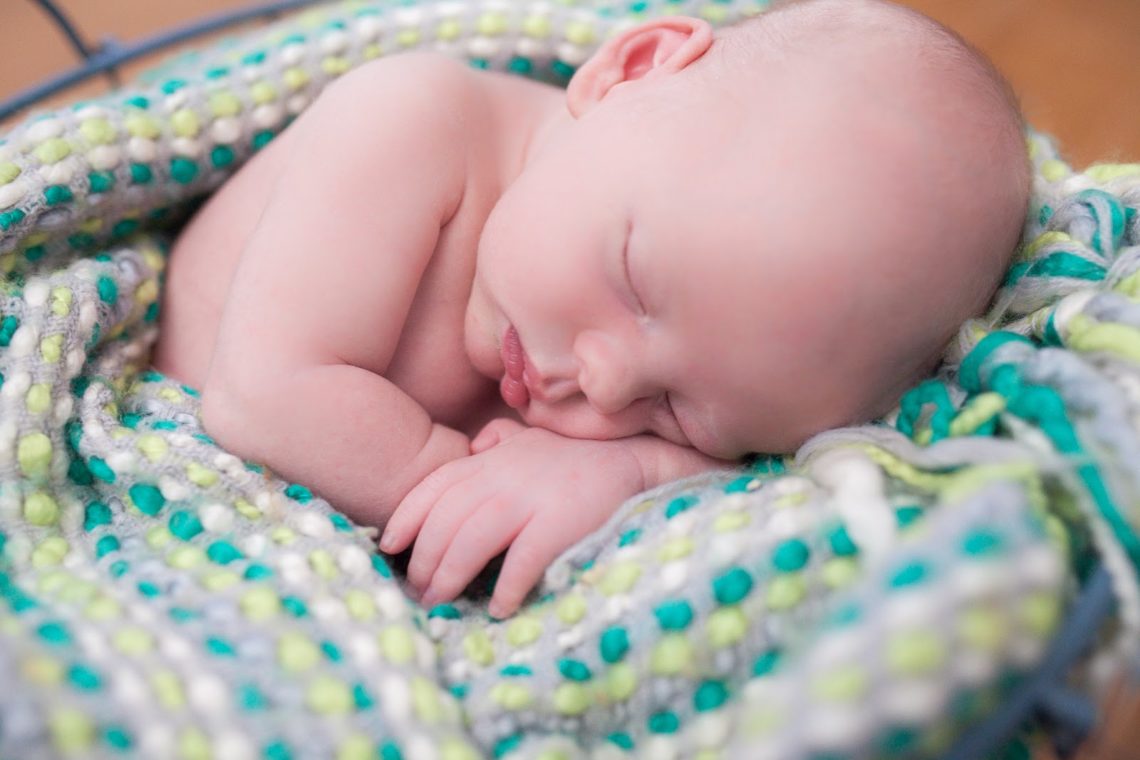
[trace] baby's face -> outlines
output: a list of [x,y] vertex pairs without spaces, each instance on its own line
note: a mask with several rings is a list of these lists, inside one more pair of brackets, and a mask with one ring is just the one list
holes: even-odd
[[504,392],[526,422],[574,437],[605,439],[647,432],[725,459],[751,451],[790,451],[814,432],[884,413],[899,391],[899,376],[917,369],[884,362],[884,342],[917,341],[915,333],[886,327],[922,318],[916,302],[938,313],[954,308],[955,294],[940,291],[896,267],[900,256],[930,248],[929,232],[944,234],[952,214],[926,191],[930,179],[911,169],[929,139],[913,124],[850,111],[861,95],[805,87],[790,70],[777,81],[739,83],[727,76],[712,84],[678,77],[649,87],[625,85],[553,136],[494,208],[483,231],[467,325],[469,351],[479,370],[493,377],[509,376],[512,326],[525,354],[525,390]]
[[526,354],[526,398],[512,397],[525,421],[575,438],[613,438],[647,432],[727,459],[752,450],[788,449],[828,418],[853,412],[817,379],[850,355],[848,324],[860,317],[848,285],[856,273],[821,258],[821,242],[832,243],[848,214],[834,207],[842,191],[818,187],[821,176],[843,172],[848,162],[815,138],[827,125],[788,124],[775,102],[767,119],[722,92],[687,92],[683,100],[625,98],[602,104],[558,134],[502,197],[487,222],[482,236],[467,331],[482,335],[483,371],[495,377],[507,372],[499,348],[512,325]]

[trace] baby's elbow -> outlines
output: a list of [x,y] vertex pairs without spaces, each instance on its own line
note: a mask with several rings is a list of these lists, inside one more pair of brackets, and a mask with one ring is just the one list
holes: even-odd
[[247,436],[249,430],[257,428],[252,419],[252,408],[247,404],[242,402],[240,396],[224,386],[208,385],[201,393],[200,417],[205,432],[226,451],[246,459],[254,454],[248,449]]

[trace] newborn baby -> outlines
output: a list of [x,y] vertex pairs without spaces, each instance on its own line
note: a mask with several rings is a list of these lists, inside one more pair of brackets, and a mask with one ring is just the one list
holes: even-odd
[[709,468],[726,467],[746,452],[787,452],[821,429],[874,419],[932,367],[961,322],[985,308],[1018,241],[1030,181],[1019,113],[1001,77],[959,38],[923,16],[876,0],[810,0],[786,5],[717,34],[699,18],[667,17],[644,22],[610,38],[562,90],[509,75],[481,72],[437,55],[410,53],[369,63],[332,84],[295,123],[215,194],[186,229],[171,255],[156,367],[203,391],[203,426],[225,448],[308,485],[357,522],[385,527],[380,549],[395,554],[415,541],[407,576],[425,606],[452,598],[496,555],[509,548],[488,611],[501,617],[515,610],[555,556],[606,521],[622,501],[641,490]]

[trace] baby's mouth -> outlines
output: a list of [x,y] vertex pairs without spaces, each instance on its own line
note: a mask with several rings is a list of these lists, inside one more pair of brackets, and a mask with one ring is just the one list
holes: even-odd
[[504,334],[501,349],[501,353],[504,369],[504,375],[500,383],[500,393],[504,400],[511,408],[519,409],[527,405],[529,401],[529,393],[524,378],[524,372],[526,364],[525,354],[515,327],[510,325]]

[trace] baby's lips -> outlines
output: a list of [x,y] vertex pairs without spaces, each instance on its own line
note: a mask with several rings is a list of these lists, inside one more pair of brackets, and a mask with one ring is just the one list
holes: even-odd
[[500,382],[500,393],[505,402],[513,409],[519,409],[525,407],[529,401],[529,393],[524,381],[520,378],[511,377],[509,374],[504,376]]
[[515,379],[522,380],[526,362],[525,355],[519,336],[515,327],[511,324],[504,333],[501,351],[505,375]]

